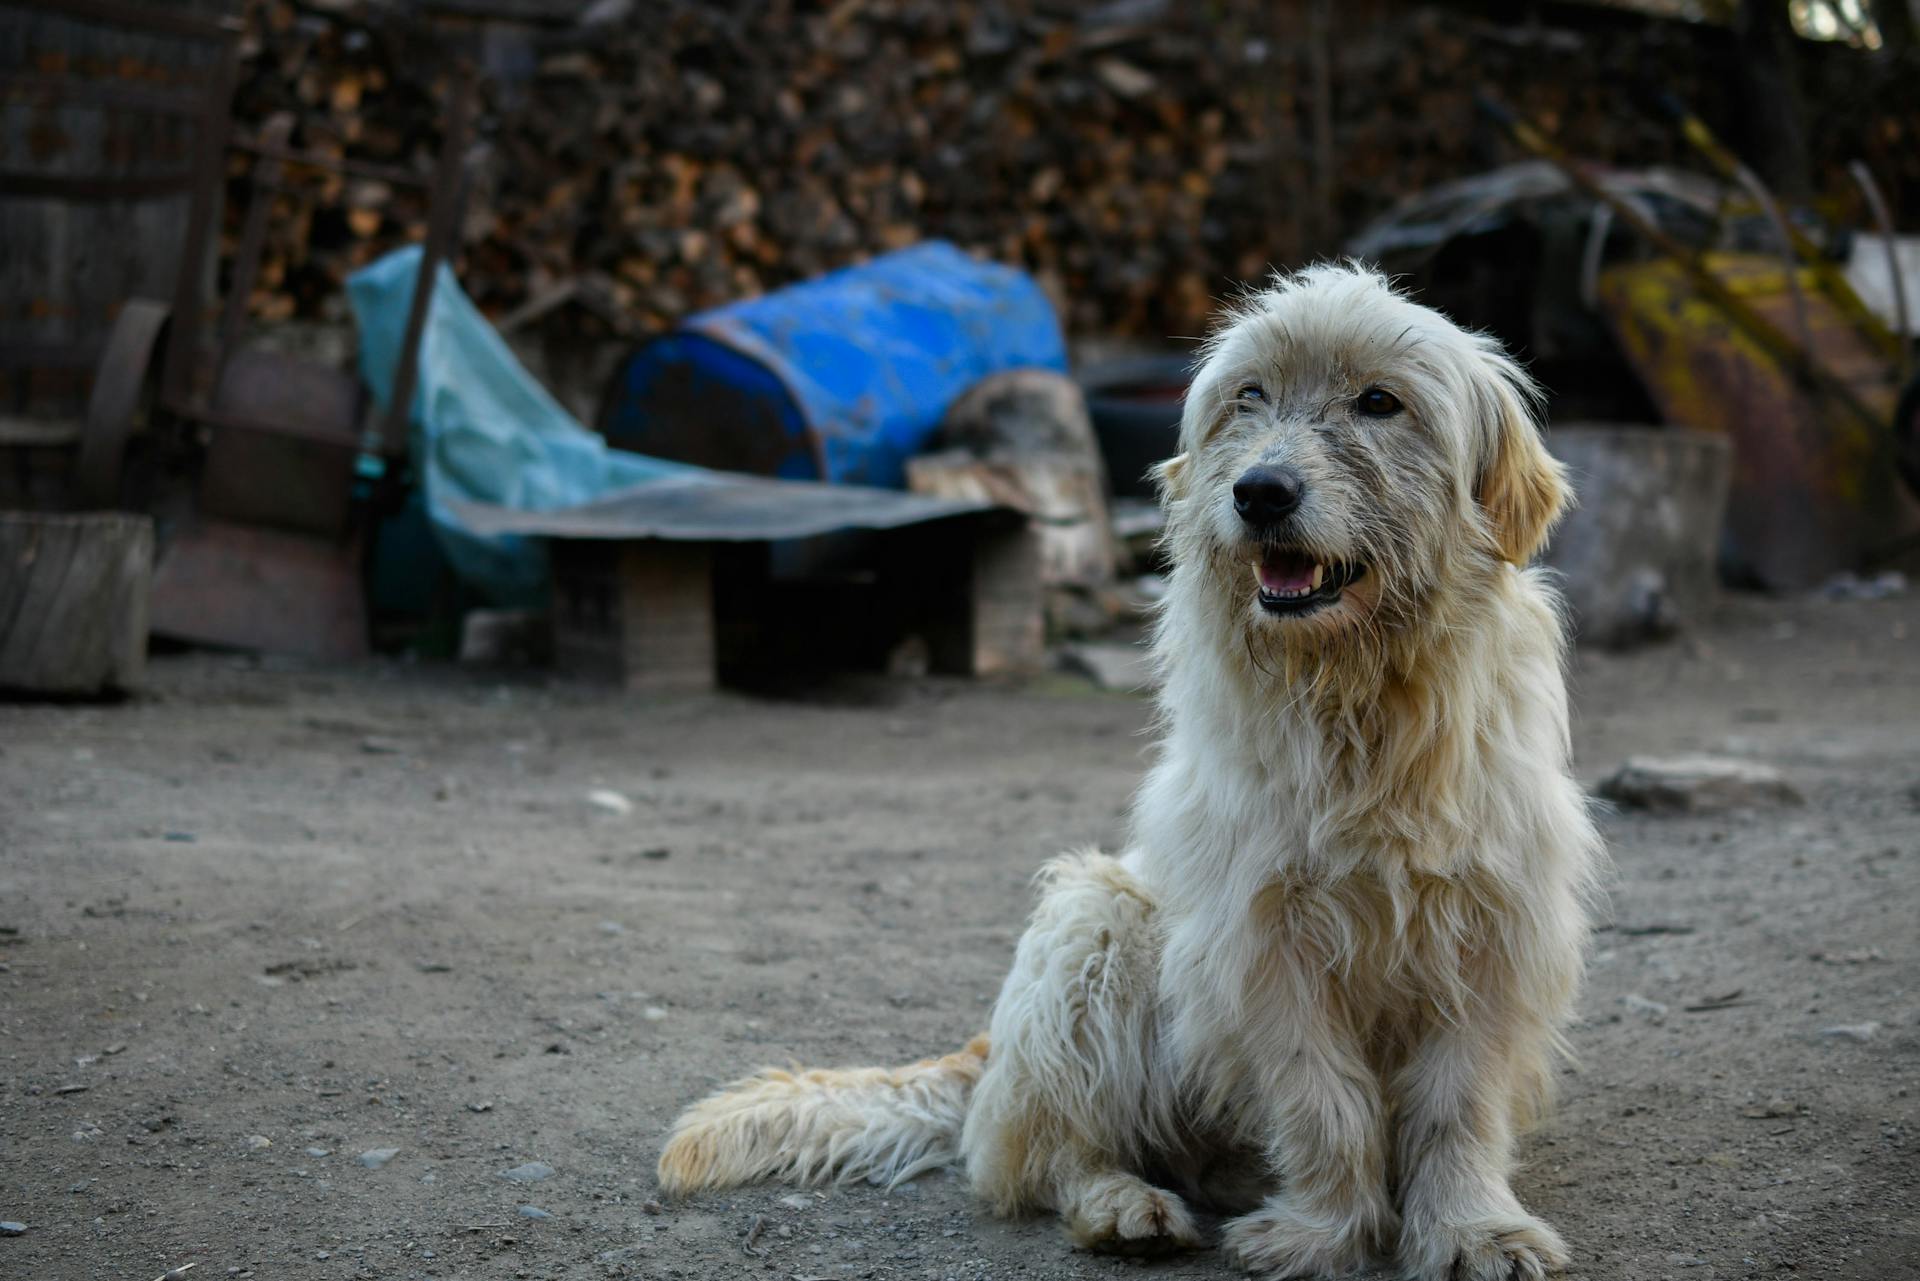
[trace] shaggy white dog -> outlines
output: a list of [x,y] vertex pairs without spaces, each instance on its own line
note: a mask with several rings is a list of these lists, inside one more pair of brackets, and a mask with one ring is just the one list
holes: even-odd
[[1222,1244],[1241,1267],[1271,1277],[1336,1277],[1393,1250],[1404,1275],[1424,1281],[1531,1280],[1566,1263],[1564,1243],[1511,1192],[1515,1134],[1545,1101],[1580,974],[1600,842],[1569,771],[1561,612],[1550,586],[1526,565],[1565,504],[1563,476],[1538,439],[1530,380],[1493,343],[1398,295],[1374,272],[1323,265],[1282,278],[1240,303],[1209,344],[1185,404],[1180,454],[1160,469],[1174,571],[1156,638],[1164,741],[1134,807],[1133,838],[1123,857],[1070,853],[1042,871],[1038,904],[983,1037],[958,1054],[896,1070],[761,1073],[701,1102],[681,1119],[659,1162],[661,1185],[673,1193],[769,1176],[895,1180],[962,1156],[975,1189],[998,1211],[1055,1210],[1081,1246],[1140,1253],[1201,1243],[1189,1202],[1228,1213]]

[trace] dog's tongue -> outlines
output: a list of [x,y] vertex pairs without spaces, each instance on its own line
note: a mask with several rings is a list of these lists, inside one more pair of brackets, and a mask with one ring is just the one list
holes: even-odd
[[1316,561],[1298,554],[1275,552],[1267,555],[1259,566],[1258,577],[1262,589],[1271,594],[1291,594],[1311,588]]

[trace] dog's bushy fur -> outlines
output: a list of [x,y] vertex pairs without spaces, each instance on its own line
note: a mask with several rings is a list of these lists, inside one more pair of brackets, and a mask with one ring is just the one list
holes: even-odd
[[[978,1193],[1000,1212],[1052,1209],[1086,1247],[1142,1252],[1198,1243],[1189,1200],[1236,1215],[1223,1229],[1228,1256],[1251,1271],[1283,1277],[1339,1275],[1393,1249],[1405,1275],[1425,1281],[1533,1279],[1566,1262],[1564,1244],[1511,1193],[1515,1135],[1545,1102],[1580,973],[1600,844],[1569,770],[1561,610],[1542,572],[1525,568],[1567,501],[1562,475],[1538,439],[1530,380],[1488,339],[1466,333],[1359,267],[1326,265],[1285,277],[1240,301],[1207,347],[1185,404],[1179,455],[1160,469],[1173,571],[1156,638],[1163,745],[1134,806],[1132,843],[1122,857],[1071,853],[1042,871],[1039,902],[996,1005],[987,1044],[897,1072],[763,1073],[708,1099],[682,1118],[660,1160],[661,1185],[673,1192],[767,1176],[903,1178],[958,1151]],[[1290,468],[1303,494],[1283,533],[1290,550],[1366,570],[1317,611],[1264,608],[1252,570],[1279,535],[1249,528],[1234,506],[1233,483],[1253,465]],[[1386,416],[1362,414],[1358,397],[1377,387],[1398,407]]]

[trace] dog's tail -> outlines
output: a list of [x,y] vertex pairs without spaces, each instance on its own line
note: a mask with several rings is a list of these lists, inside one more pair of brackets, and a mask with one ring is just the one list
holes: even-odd
[[663,1191],[676,1194],[773,1178],[804,1183],[865,1180],[891,1186],[954,1160],[969,1098],[985,1064],[989,1040],[983,1033],[958,1052],[903,1067],[797,1071],[769,1069],[734,1083],[696,1104],[679,1118],[658,1162],[658,1179]]

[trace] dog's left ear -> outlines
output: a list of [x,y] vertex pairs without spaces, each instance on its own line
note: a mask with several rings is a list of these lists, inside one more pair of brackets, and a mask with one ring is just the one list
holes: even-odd
[[1526,565],[1546,540],[1547,535],[1568,506],[1571,496],[1562,465],[1547,452],[1527,397],[1532,387],[1524,372],[1501,357],[1492,358],[1488,389],[1489,447],[1476,482],[1475,498],[1485,514],[1502,558],[1517,565]]
[[1148,472],[1164,506],[1185,496],[1185,475],[1188,465],[1188,454],[1183,452],[1154,465]]

